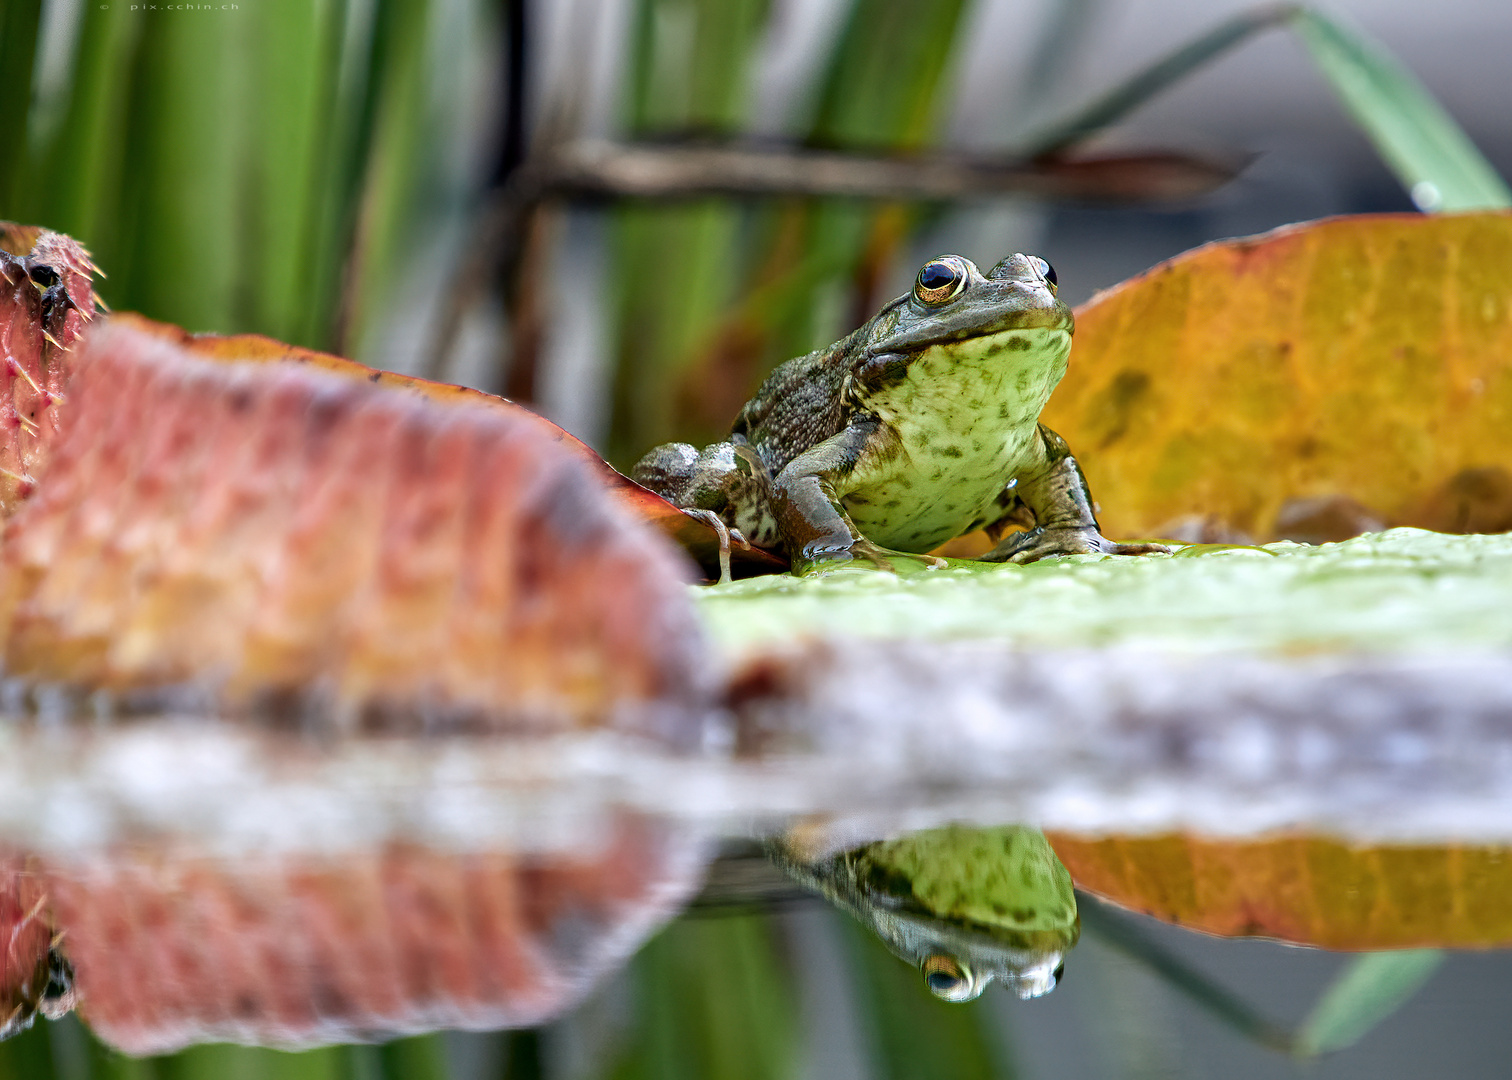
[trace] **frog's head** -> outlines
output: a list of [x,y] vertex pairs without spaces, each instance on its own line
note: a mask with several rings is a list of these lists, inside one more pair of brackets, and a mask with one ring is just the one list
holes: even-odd
[[816,861],[799,860],[777,848],[778,860],[791,874],[820,891],[869,926],[896,956],[918,968],[931,994],[948,1001],[972,1001],[996,978],[1022,999],[1040,996],[1055,987],[1064,955],[1077,941],[1080,925],[1071,879],[1040,831],[1018,826],[981,828],[954,825],[871,844]]
[[896,298],[844,343],[852,360],[852,392],[859,404],[878,407],[879,411],[916,407],[919,387],[949,383],[969,369],[988,382],[1006,379],[1018,387],[1023,406],[1014,411],[1032,421],[1065,371],[1074,321],[1071,309],[1058,298],[1056,276],[1049,264],[1039,257],[1015,254],[997,264],[984,276],[970,260],[958,255],[943,255],[924,263],[909,294]]
[[1078,929],[1073,907],[1069,925],[1031,930],[1004,926],[1001,922],[981,923],[939,915],[908,901],[884,895],[875,897],[866,921],[896,956],[919,969],[928,990],[943,1001],[964,1002],[975,999],[996,979],[1021,999],[1040,997],[1054,988],[1061,976],[1065,952],[1075,943]]
[[918,272],[911,292],[892,301],[859,332],[865,352],[871,356],[915,354],[931,346],[989,338],[1016,331],[1045,330],[1071,334],[1074,322],[1071,309],[1058,298],[1056,273],[1044,259],[1017,253],[999,262],[984,276],[971,260],[950,253],[930,260]]

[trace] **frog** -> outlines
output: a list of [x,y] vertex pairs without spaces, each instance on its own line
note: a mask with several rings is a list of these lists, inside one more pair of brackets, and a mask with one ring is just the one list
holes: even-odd
[[1063,977],[1065,956],[1080,939],[1080,917],[1072,880],[1042,832],[1025,825],[984,826],[952,822],[940,828],[919,830],[829,853],[815,852],[813,830],[800,827],[767,842],[767,854],[787,875],[851,915],[878,936],[890,952],[919,971],[927,991],[946,1002],[972,1001],[996,980],[1023,1000],[1048,994]]
[[889,570],[900,557],[935,567],[944,563],[927,552],[979,528],[995,543],[981,561],[1022,564],[1057,555],[1143,555],[1169,551],[1158,543],[1118,543],[1102,536],[1088,482],[1065,441],[1038,419],[1067,368],[1074,325],[1072,309],[1059,298],[1058,277],[1046,259],[1016,252],[983,274],[971,260],[951,253],[932,258],[918,270],[911,291],[886,303],[874,317],[836,343],[780,364],[741,409],[726,440],[702,449],[674,442],[653,448],[631,469],[631,478],[720,532],[723,575],[727,576],[730,543],[781,553],[800,576],[863,560]]

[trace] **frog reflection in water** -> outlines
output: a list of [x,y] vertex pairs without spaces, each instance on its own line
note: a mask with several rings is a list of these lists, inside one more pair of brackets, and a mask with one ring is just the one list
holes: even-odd
[[790,837],[769,845],[769,854],[791,877],[818,891],[874,931],[894,954],[919,968],[929,990],[940,999],[957,1002],[973,1000],[996,977],[1023,999],[1041,996],[1056,986],[1065,953],[1078,941],[1080,925],[1071,878],[1042,833],[1026,827],[977,828],[952,826],[913,833],[818,858],[806,858],[803,844]]
[[[664,444],[648,453],[631,472],[634,479],[741,542],[785,552],[798,574],[861,557],[885,568],[898,556],[936,561],[918,554],[979,528],[1000,541],[983,559],[1023,563],[1051,555],[1089,553],[1140,554],[1167,550],[1156,544],[1117,544],[1101,536],[1086,482],[1063,440],[1037,419],[1066,370],[1073,327],[1072,311],[1057,296],[1056,275],[1045,260],[1015,253],[983,276],[971,261],[952,254],[933,259],[920,270],[911,293],[893,300],[865,325],[833,345],[780,365],[739,413],[728,440],[699,451],[687,443]],[[1014,524],[1028,530],[1002,536]]]

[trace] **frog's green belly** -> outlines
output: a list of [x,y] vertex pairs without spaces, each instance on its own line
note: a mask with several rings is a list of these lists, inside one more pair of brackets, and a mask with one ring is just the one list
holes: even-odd
[[891,453],[880,454],[853,473],[840,498],[860,533],[877,544],[903,551],[923,552],[1000,516],[995,504],[1009,480],[1031,462],[1038,416],[1064,373],[1070,334],[1060,330],[1032,329],[997,334],[957,344],[933,347],[911,364],[908,378],[869,403],[892,434]]
[[933,458],[926,462],[899,461],[901,467],[849,491],[842,500],[852,520],[863,535],[882,546],[908,552],[925,552],[971,529],[996,519],[996,501],[1022,460],[1028,439],[1021,437],[1003,442],[1000,452],[957,465],[949,459]]

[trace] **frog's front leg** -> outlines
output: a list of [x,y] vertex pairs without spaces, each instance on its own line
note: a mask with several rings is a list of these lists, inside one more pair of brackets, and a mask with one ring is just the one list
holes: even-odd
[[1006,536],[994,549],[981,557],[983,561],[1028,563],[1054,554],[1116,554],[1131,555],[1169,552],[1164,545],[1148,543],[1117,543],[1102,536],[1094,513],[1088,484],[1063,438],[1040,423],[1036,433],[1033,464],[1014,478],[1016,499],[1031,512],[1036,522],[1033,528]]
[[894,558],[914,559],[932,566],[943,565],[943,560],[890,551],[864,537],[844,509],[837,489],[856,468],[866,454],[878,451],[879,425],[876,420],[861,420],[789,461],[773,481],[771,503],[779,533],[795,574],[803,575],[820,568],[863,557],[883,569],[892,570]]

